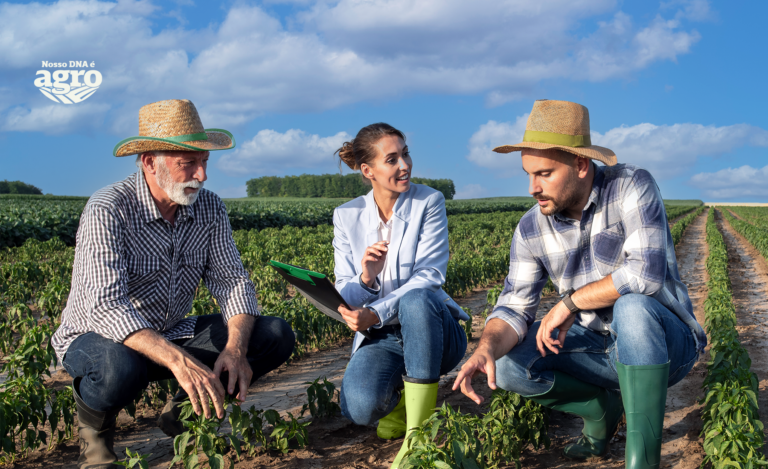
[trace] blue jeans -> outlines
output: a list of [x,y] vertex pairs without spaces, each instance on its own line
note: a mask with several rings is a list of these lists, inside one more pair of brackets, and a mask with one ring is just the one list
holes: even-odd
[[[170,370],[153,362],[128,347],[101,336],[93,331],[79,337],[70,345],[63,359],[63,366],[73,378],[81,378],[79,392],[86,405],[97,411],[108,412],[119,410],[133,401],[150,382],[174,377]],[[265,316],[256,317],[249,345],[247,359],[253,371],[252,381],[278,367],[288,359],[293,351],[295,336],[289,325],[281,318]],[[171,341],[211,369],[226,345],[228,332],[220,314],[197,317],[194,338]],[[226,390],[229,375],[224,371],[220,378]]]
[[466,335],[458,320],[451,315],[446,305],[432,292],[422,289],[417,289],[404,294],[399,303],[398,317],[400,324],[371,330],[371,339],[366,339],[351,358],[344,375],[340,395],[340,402],[343,415],[357,425],[369,425],[390,413],[398,403],[399,393],[394,392],[403,385],[403,373],[412,378],[434,380],[453,369],[461,360],[466,352],[467,342]]
[[565,372],[585,382],[609,389],[619,390],[619,382],[615,364],[616,360],[625,365],[655,365],[670,362],[668,387],[676,384],[690,371],[697,359],[696,346],[692,331],[673,313],[649,296],[637,294],[630,294],[620,297],[613,307],[613,319],[610,325],[610,331],[600,332],[591,330],[575,324],[568,330],[564,346],[557,355],[547,350],[547,356],[543,358],[536,348],[536,335],[541,322],[535,322],[523,341],[496,362],[497,384],[503,389],[527,396],[540,395],[550,390],[554,382],[554,371]]

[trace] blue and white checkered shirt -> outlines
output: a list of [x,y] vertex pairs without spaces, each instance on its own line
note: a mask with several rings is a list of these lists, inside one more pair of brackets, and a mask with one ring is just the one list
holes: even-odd
[[[595,172],[591,195],[582,213],[581,221],[569,219],[560,214],[544,216],[537,205],[524,215],[517,226],[511,244],[509,273],[505,280],[504,288],[492,313],[487,320],[500,318],[516,330],[520,342],[524,339],[529,328],[534,322],[543,289],[549,276],[560,294],[579,288],[611,275],[615,287],[620,294],[638,293],[653,297],[675,314],[693,331],[698,350],[702,351],[707,342],[706,334],[695,318],[686,286],[680,280],[673,242],[659,189],[649,171],[626,164],[605,167],[594,164]],[[594,330],[607,330],[612,317],[612,307],[594,311],[582,311],[577,318],[577,323]]]
[[217,195],[203,188],[193,205],[178,207],[173,225],[163,218],[152,197],[141,170],[126,179],[98,191],[89,200],[83,212],[78,229],[71,289],[60,326],[52,338],[52,343],[60,362],[73,341],[81,335],[91,331],[121,344],[132,332],[147,328],[156,330],[169,340],[194,337],[196,317],[187,317],[201,277],[216,300],[225,322],[237,314],[259,315],[255,290],[235,245],[225,206]]

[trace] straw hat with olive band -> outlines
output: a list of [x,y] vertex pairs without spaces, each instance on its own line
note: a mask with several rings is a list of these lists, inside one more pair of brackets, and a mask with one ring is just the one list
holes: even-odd
[[166,100],[149,104],[142,107],[139,112],[139,136],[128,138],[119,142],[113,150],[113,154],[118,157],[139,154],[149,151],[209,151],[230,149],[235,147],[234,136],[229,132],[222,129],[208,129],[204,128],[194,104],[188,100]]
[[552,100],[536,100],[534,104],[526,125],[526,129],[522,143],[511,145],[502,145],[492,150],[499,153],[507,153],[527,149],[559,149],[580,156],[596,160],[610,166],[617,164],[616,155],[612,150],[591,144],[589,117],[588,109],[584,106],[573,102]]

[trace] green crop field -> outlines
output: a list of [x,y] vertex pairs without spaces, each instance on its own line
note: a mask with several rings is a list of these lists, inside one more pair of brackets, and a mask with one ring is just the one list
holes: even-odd
[[[43,446],[51,448],[73,436],[75,429],[74,402],[71,389],[54,390],[42,385],[56,359],[48,341],[58,325],[70,287],[77,223],[86,199],[49,199],[38,197],[0,197],[0,238],[6,247],[0,250],[0,322],[0,351],[4,357],[0,371],[7,377],[0,385],[0,462],[12,462]],[[333,274],[332,212],[344,199],[292,200],[274,199],[226,199],[226,203],[234,230],[234,238],[244,264],[256,287],[262,314],[285,318],[298,336],[294,359],[337,344],[353,336],[348,328],[320,313],[266,264],[273,259]],[[457,455],[441,449],[460,440],[468,449],[466,455],[483,467],[493,467],[501,460],[516,464],[527,446],[550,445],[547,435],[548,413],[543,408],[514,394],[497,392],[485,416],[469,415],[445,405],[426,421],[418,433],[423,437],[410,455],[409,464],[425,457],[454,467]],[[449,223],[450,258],[444,290],[458,298],[476,289],[497,285],[507,275],[510,242],[518,221],[535,202],[529,197],[512,197],[449,201],[446,205]],[[193,446],[216,460],[229,450],[256,452],[255,441],[268,451],[289,452],[288,444],[306,444],[306,426],[289,414],[287,421],[275,413],[252,410],[232,413],[233,434],[221,435],[223,421],[206,421],[189,414],[199,433],[186,432],[187,438],[209,438],[219,446]],[[727,444],[716,431],[733,419],[742,418],[741,428],[762,428],[750,401],[751,384],[729,378],[719,363],[711,367],[707,384],[713,393],[748,386],[745,396],[707,398],[707,409],[726,401],[744,404],[743,414],[730,413],[728,417],[705,417],[705,448],[710,462],[735,461],[741,466],[754,459],[750,449],[762,445],[762,433],[727,440],[728,445],[740,444],[745,447],[726,460],[713,449]],[[741,207],[733,211],[746,222],[725,214],[729,221],[765,255],[765,227],[768,222],[768,210]],[[675,245],[685,238],[686,229],[705,209],[699,201],[687,204],[665,201]],[[132,416],[139,401],[160,408],[175,388],[172,381],[152,385],[125,410]],[[195,294],[190,315],[217,314],[220,309],[202,281]],[[726,295],[722,308],[708,307],[708,330],[732,319]],[[732,334],[722,327],[712,354],[722,353],[732,363],[726,352],[736,347]],[[322,409],[332,409],[333,388],[315,381],[311,396],[326,395]],[[722,256],[709,262],[711,282],[722,278]],[[262,423],[284,430],[284,437],[269,437],[261,433]],[[193,457],[188,445],[177,448],[177,461]],[[722,282],[710,284],[711,301],[715,301],[712,291],[726,291]],[[461,433],[451,433],[457,424],[467,429]],[[721,252],[711,247],[711,257]],[[498,296],[498,286],[488,296]],[[471,324],[464,327],[471,337]],[[312,413],[319,412],[316,401]],[[526,421],[527,425],[508,423]]]

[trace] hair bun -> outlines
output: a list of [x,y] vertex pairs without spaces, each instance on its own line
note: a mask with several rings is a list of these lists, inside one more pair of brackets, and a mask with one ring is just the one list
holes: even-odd
[[356,162],[353,150],[354,139],[353,141],[346,142],[335,152],[338,153],[340,160],[353,170],[358,170],[359,168]]

